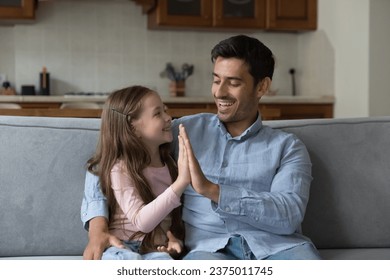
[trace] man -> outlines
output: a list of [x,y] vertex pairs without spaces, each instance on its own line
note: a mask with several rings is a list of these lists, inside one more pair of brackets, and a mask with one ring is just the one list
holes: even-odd
[[[178,126],[181,122],[186,129],[188,136],[184,136],[190,164],[191,184],[184,193],[183,210],[183,218],[186,228],[185,244],[189,252],[183,259],[320,259],[319,254],[309,239],[300,233],[300,225],[303,220],[308,200],[311,180],[311,162],[304,144],[293,135],[263,126],[258,111],[259,100],[270,88],[274,67],[273,53],[263,44],[255,38],[240,35],[223,40],[213,48],[211,54],[214,65],[212,91],[218,110],[218,114],[201,114],[184,117],[173,122],[173,135],[178,136]],[[100,258],[102,251],[109,245],[120,246],[119,242],[108,233],[107,224],[107,212],[103,196],[99,191],[97,179],[87,175],[85,196],[82,209],[82,220],[89,229],[90,241],[84,253],[85,259]],[[177,157],[177,141],[173,145]]]

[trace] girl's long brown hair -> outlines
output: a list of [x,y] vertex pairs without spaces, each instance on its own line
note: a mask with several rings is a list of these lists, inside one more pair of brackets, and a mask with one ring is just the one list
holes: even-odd
[[[145,204],[149,203],[155,199],[155,197],[148,182],[143,174],[143,170],[150,165],[151,159],[144,144],[135,134],[131,122],[139,117],[142,109],[142,102],[147,95],[153,93],[153,91],[143,86],[134,86],[118,90],[110,94],[105,103],[101,117],[101,124],[100,135],[95,155],[87,162],[88,171],[99,176],[101,188],[103,193],[106,197],[108,202],[110,221],[114,217],[117,204],[111,185],[110,173],[114,165],[118,160],[122,160],[125,164],[128,173],[134,182],[137,191]],[[177,177],[177,167],[173,159],[170,154],[170,144],[167,143],[160,146],[160,153],[161,159],[168,167],[173,182]],[[156,246],[153,241],[156,233],[161,230],[158,226],[151,232],[146,234],[139,232],[128,238],[131,239],[136,236],[145,235],[141,248],[141,252],[156,251]],[[176,237],[183,240],[184,236],[184,232],[181,217],[181,208],[179,207],[172,211],[172,223],[171,230]]]

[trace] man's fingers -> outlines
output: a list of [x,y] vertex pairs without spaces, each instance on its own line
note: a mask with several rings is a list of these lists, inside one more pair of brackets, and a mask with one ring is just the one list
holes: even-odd
[[110,245],[118,248],[124,249],[125,247],[122,242],[121,240],[116,237],[112,235],[111,235],[109,239],[109,241]]
[[94,258],[93,253],[89,252],[90,251],[85,250],[83,254],[83,259],[86,260],[93,260]]
[[94,246],[90,244],[89,243],[83,253],[83,259],[86,260],[100,260],[102,256],[104,249],[103,249],[99,247],[94,247]]
[[98,252],[100,253],[95,253],[93,259],[94,260],[101,260],[102,256],[102,253]]

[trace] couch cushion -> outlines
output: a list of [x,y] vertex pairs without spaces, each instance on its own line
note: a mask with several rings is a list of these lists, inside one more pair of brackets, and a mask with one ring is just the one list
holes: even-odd
[[80,207],[84,189],[85,163],[95,150],[100,126],[100,120],[64,118],[1,117],[0,116],[0,191],[1,195],[0,202],[0,256],[82,255],[83,250],[87,242],[87,232],[83,229],[80,219]]
[[274,127],[280,128],[295,134],[305,143],[309,151],[313,163],[312,173],[313,179],[310,198],[303,226],[304,233],[312,239],[318,248],[390,248],[390,117],[380,117],[376,118],[362,118],[291,121],[287,123],[282,121],[268,123]]

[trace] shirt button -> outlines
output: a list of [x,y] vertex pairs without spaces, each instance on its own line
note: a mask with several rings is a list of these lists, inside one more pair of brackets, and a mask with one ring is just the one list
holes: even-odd
[[223,162],[222,165],[222,167],[227,167],[228,165],[228,163],[227,162]]
[[225,211],[228,212],[230,212],[231,208],[230,210],[230,207],[225,207]]

